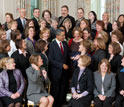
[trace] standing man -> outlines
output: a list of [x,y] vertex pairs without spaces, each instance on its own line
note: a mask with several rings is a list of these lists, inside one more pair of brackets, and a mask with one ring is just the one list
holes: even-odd
[[68,18],[71,20],[72,25],[71,29],[72,31],[75,26],[75,21],[74,17],[70,16],[69,13],[69,9],[67,5],[65,5],[61,7],[61,16],[59,18],[59,27],[62,26],[65,19]]
[[67,75],[68,66],[67,64],[68,60],[67,62],[68,56],[68,46],[66,42],[64,41],[65,37],[65,33],[64,30],[58,29],[56,32],[56,37],[55,41],[52,42],[49,47],[49,51],[48,56],[50,64],[50,68],[49,72],[50,70],[51,86],[51,95],[53,96],[55,101],[54,102],[54,106],[52,107],[61,107],[65,100],[67,92],[68,76],[67,77],[68,73]]
[[80,25],[81,20],[85,19],[84,16],[84,9],[82,8],[78,8],[77,13],[77,18],[75,26],[77,27],[81,26]]
[[39,38],[40,29],[39,22],[40,18],[39,20],[40,16],[40,12],[39,8],[34,8],[33,11],[33,16],[35,16],[31,19],[33,20],[36,33],[34,37],[35,40],[37,41]]
[[26,17],[26,10],[23,8],[22,7],[19,11],[19,16],[20,14],[19,18],[16,19],[18,25],[17,29],[21,32],[23,40],[25,37],[24,33],[25,27],[27,20],[25,17]]

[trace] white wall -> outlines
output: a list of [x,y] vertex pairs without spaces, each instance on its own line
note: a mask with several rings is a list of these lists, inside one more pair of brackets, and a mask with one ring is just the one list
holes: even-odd
[[124,0],[120,0],[120,14],[124,14]]
[[5,21],[5,13],[8,12],[13,14],[14,18],[17,18],[15,17],[16,13],[16,0],[0,0],[0,21],[2,25]]

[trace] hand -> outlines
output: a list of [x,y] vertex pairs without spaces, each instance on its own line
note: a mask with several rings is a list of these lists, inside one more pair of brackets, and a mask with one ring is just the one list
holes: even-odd
[[17,98],[15,94],[12,94],[11,97],[12,99],[16,99]]
[[31,64],[33,69],[34,69],[39,71],[39,67],[34,64]]
[[15,94],[17,98],[20,97],[20,93],[16,92]]
[[80,57],[80,55],[76,55],[73,60],[78,60]]
[[77,94],[77,98],[75,99],[78,99],[84,96],[81,94]]
[[103,95],[98,95],[99,99],[102,101],[106,100],[105,99]]
[[69,67],[65,64],[63,64],[63,67],[66,71],[68,68]]
[[72,94],[73,99],[76,99],[77,97],[77,93],[76,92]]
[[42,74],[46,80],[47,77],[47,72],[44,70],[42,70]]
[[121,89],[120,94],[124,96],[124,90],[122,90]]

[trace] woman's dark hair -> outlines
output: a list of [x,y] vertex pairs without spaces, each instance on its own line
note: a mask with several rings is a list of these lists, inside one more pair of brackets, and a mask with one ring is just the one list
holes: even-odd
[[118,22],[119,20],[119,19],[122,15],[124,18],[124,14],[120,14],[117,19]]
[[97,21],[97,16],[95,12],[93,11],[88,12],[91,13],[95,16],[93,17],[95,17],[93,23],[96,21]]
[[51,19],[52,15],[51,12],[48,10],[44,10],[42,14],[42,17],[44,17],[45,12],[49,13]]
[[35,52],[36,52],[40,53],[44,51],[44,49],[47,44],[44,40],[41,39],[39,40],[35,43]]
[[13,40],[15,42],[17,38],[18,35],[20,35],[20,31],[18,30],[12,30],[11,33],[11,40]]
[[22,49],[22,47],[23,39],[19,39],[15,41],[16,48],[18,49]]
[[0,42],[0,53],[6,53],[6,50],[4,49],[8,48],[6,47],[10,45],[10,41],[8,40],[4,40]]

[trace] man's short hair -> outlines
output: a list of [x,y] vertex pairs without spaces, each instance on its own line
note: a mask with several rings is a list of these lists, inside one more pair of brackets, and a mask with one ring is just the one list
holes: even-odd
[[60,8],[67,8],[65,9],[69,10],[68,6],[66,5],[64,5]]
[[56,36],[59,36],[62,32],[66,32],[65,31],[61,29],[57,29],[56,34]]

